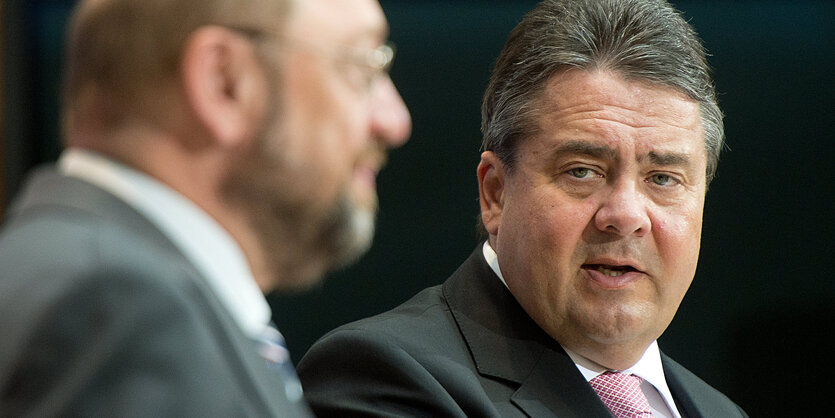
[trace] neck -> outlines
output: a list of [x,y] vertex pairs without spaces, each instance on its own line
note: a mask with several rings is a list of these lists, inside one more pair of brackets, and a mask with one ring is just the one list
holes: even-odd
[[601,344],[574,346],[564,343],[564,347],[585,358],[609,370],[625,370],[635,365],[643,356],[651,343],[642,343],[636,344],[632,343],[618,344]]

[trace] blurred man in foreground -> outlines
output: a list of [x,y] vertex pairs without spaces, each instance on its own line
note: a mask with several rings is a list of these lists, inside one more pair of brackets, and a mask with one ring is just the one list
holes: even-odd
[[312,408],[319,416],[594,417],[723,417],[746,416],[736,404],[659,351],[656,341],[670,323],[696,272],[706,188],[715,172],[723,138],[722,120],[702,45],[690,26],[663,0],[547,0],[529,13],[511,34],[497,62],[483,101],[483,152],[477,169],[482,223],[488,237],[443,285],[429,288],[392,311],[339,328],[317,341],[300,363],[299,372]]
[[387,25],[379,4],[373,0],[88,0],[77,5],[69,32],[63,116],[66,149],[57,164],[34,173],[8,214],[0,234],[0,330],[0,416],[305,416],[309,414],[281,335],[270,324],[271,313],[262,292],[310,286],[330,270],[353,261],[370,246],[377,202],[375,178],[385,161],[386,150],[404,144],[410,131],[410,117],[387,73],[394,51],[386,45]]

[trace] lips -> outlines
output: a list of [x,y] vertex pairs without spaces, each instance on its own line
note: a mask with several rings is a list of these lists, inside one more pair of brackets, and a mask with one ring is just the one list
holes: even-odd
[[374,146],[363,152],[354,167],[354,174],[356,178],[360,179],[371,187],[376,189],[376,178],[382,168],[386,162],[386,155],[384,151],[378,147]]
[[583,268],[593,269],[607,276],[612,277],[616,277],[620,276],[629,272],[634,272],[639,271],[632,266],[626,265],[616,266],[612,265],[594,264],[590,265],[584,265]]
[[360,179],[371,187],[376,187],[376,178],[379,170],[375,167],[369,166],[364,166],[362,167],[357,167],[355,170],[355,176]]
[[581,268],[593,282],[606,289],[618,289],[623,288],[645,276],[645,274],[636,263],[628,262],[619,262],[615,261],[599,262],[596,261],[592,263],[583,264]]

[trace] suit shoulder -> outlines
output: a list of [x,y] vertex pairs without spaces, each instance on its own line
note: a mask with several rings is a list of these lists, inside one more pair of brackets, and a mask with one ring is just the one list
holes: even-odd
[[446,304],[439,286],[426,289],[403,304],[387,312],[342,326],[326,334],[309,349],[299,364],[297,371],[305,389],[305,396],[317,416],[495,416],[492,405],[482,389],[469,351]]
[[398,340],[402,343],[408,343],[412,338],[422,335],[433,335],[444,332],[451,327],[454,327],[447,303],[443,296],[440,286],[433,286],[425,289],[397,307],[385,312],[340,326],[324,336],[321,340],[327,340],[334,336],[350,337],[355,335],[362,338],[389,339],[393,341]]
[[440,285],[423,290],[405,303],[387,312],[344,325],[326,334],[311,346],[299,364],[300,375],[321,373],[310,371],[327,369],[333,364],[342,364],[346,367],[354,368],[359,364],[368,364],[378,368],[387,363],[394,369],[413,370],[424,369],[434,375],[445,374],[450,370],[470,370],[474,367],[468,348],[442,295]]
[[42,208],[34,213],[24,213],[5,226],[0,236],[0,265],[4,266],[5,274],[0,283],[0,289],[12,294],[15,288],[25,287],[34,290],[28,283],[48,284],[52,288],[59,289],[75,286],[77,281],[83,281],[93,277],[106,277],[110,280],[127,280],[141,277],[152,281],[157,278],[162,286],[171,282],[171,277],[181,273],[174,265],[183,265],[184,258],[163,235],[148,224],[143,227],[144,231],[78,210],[54,210]]
[[[118,273],[99,270],[81,280],[28,313],[26,322],[2,326],[14,337],[0,344],[1,362],[0,382],[6,391],[0,394],[10,411],[30,411],[34,415],[73,414],[68,411],[93,411],[118,410],[148,411],[152,409],[175,411],[199,411],[206,416],[216,413],[209,406],[238,408],[240,395],[238,389],[229,389],[238,374],[227,361],[226,346],[218,343],[217,324],[204,307],[159,281],[145,280],[134,275],[113,280]],[[49,402],[60,394],[61,403]]]
[[682,407],[700,410],[704,416],[737,416],[748,417],[743,409],[724,394],[710,385],[683,366],[662,353],[662,359],[669,386],[677,401],[683,403]]
[[87,309],[96,311],[99,318],[107,312],[127,312],[143,300],[166,301],[169,307],[187,306],[193,303],[196,294],[191,283],[189,266],[177,261],[177,257],[157,247],[147,240],[117,225],[80,212],[63,212],[59,213],[42,213],[18,219],[5,227],[0,238],[0,264],[4,271],[0,284],[0,325],[8,333],[5,346],[21,344],[33,330],[67,306],[72,306],[75,313]]
[[[9,411],[27,411],[33,415],[62,415],[74,410],[94,411],[98,408],[116,407],[139,411],[156,403],[160,410],[196,409],[211,414],[211,409],[197,406],[198,399],[208,405],[239,405],[239,391],[221,395],[212,387],[225,388],[238,374],[225,362],[227,346],[219,344],[218,314],[188,266],[150,241],[118,225],[82,215],[64,213],[57,216],[37,216],[6,229],[0,239],[0,264],[10,267],[0,280],[0,329],[4,329],[4,338],[0,342],[0,384],[3,388],[1,405]],[[145,406],[139,400],[157,399]],[[213,366],[197,368],[200,363]],[[49,402],[59,397],[63,402]],[[189,402],[181,398],[188,393]]]
[[348,358],[367,358],[370,362],[381,361],[386,358],[400,362],[407,358],[428,367],[438,363],[462,362],[467,364],[471,362],[468,349],[459,331],[456,323],[442,294],[440,285],[425,289],[406,302],[389,311],[341,326],[327,333],[312,345],[300,363],[300,371],[315,362],[317,366],[331,362],[331,356],[336,362]]

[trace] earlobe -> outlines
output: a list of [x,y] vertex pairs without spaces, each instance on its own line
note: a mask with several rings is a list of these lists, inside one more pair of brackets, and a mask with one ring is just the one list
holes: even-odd
[[505,178],[504,165],[492,151],[484,151],[481,156],[481,160],[478,166],[477,171],[481,212],[482,220],[487,231],[492,236],[497,235],[501,221],[504,199],[504,186]]
[[264,105],[264,87],[252,85],[262,81],[264,76],[256,58],[252,44],[241,35],[223,27],[207,26],[194,32],[186,42],[181,63],[181,74],[186,102],[195,119],[209,134],[212,140],[222,146],[233,146],[247,139],[257,128]]

